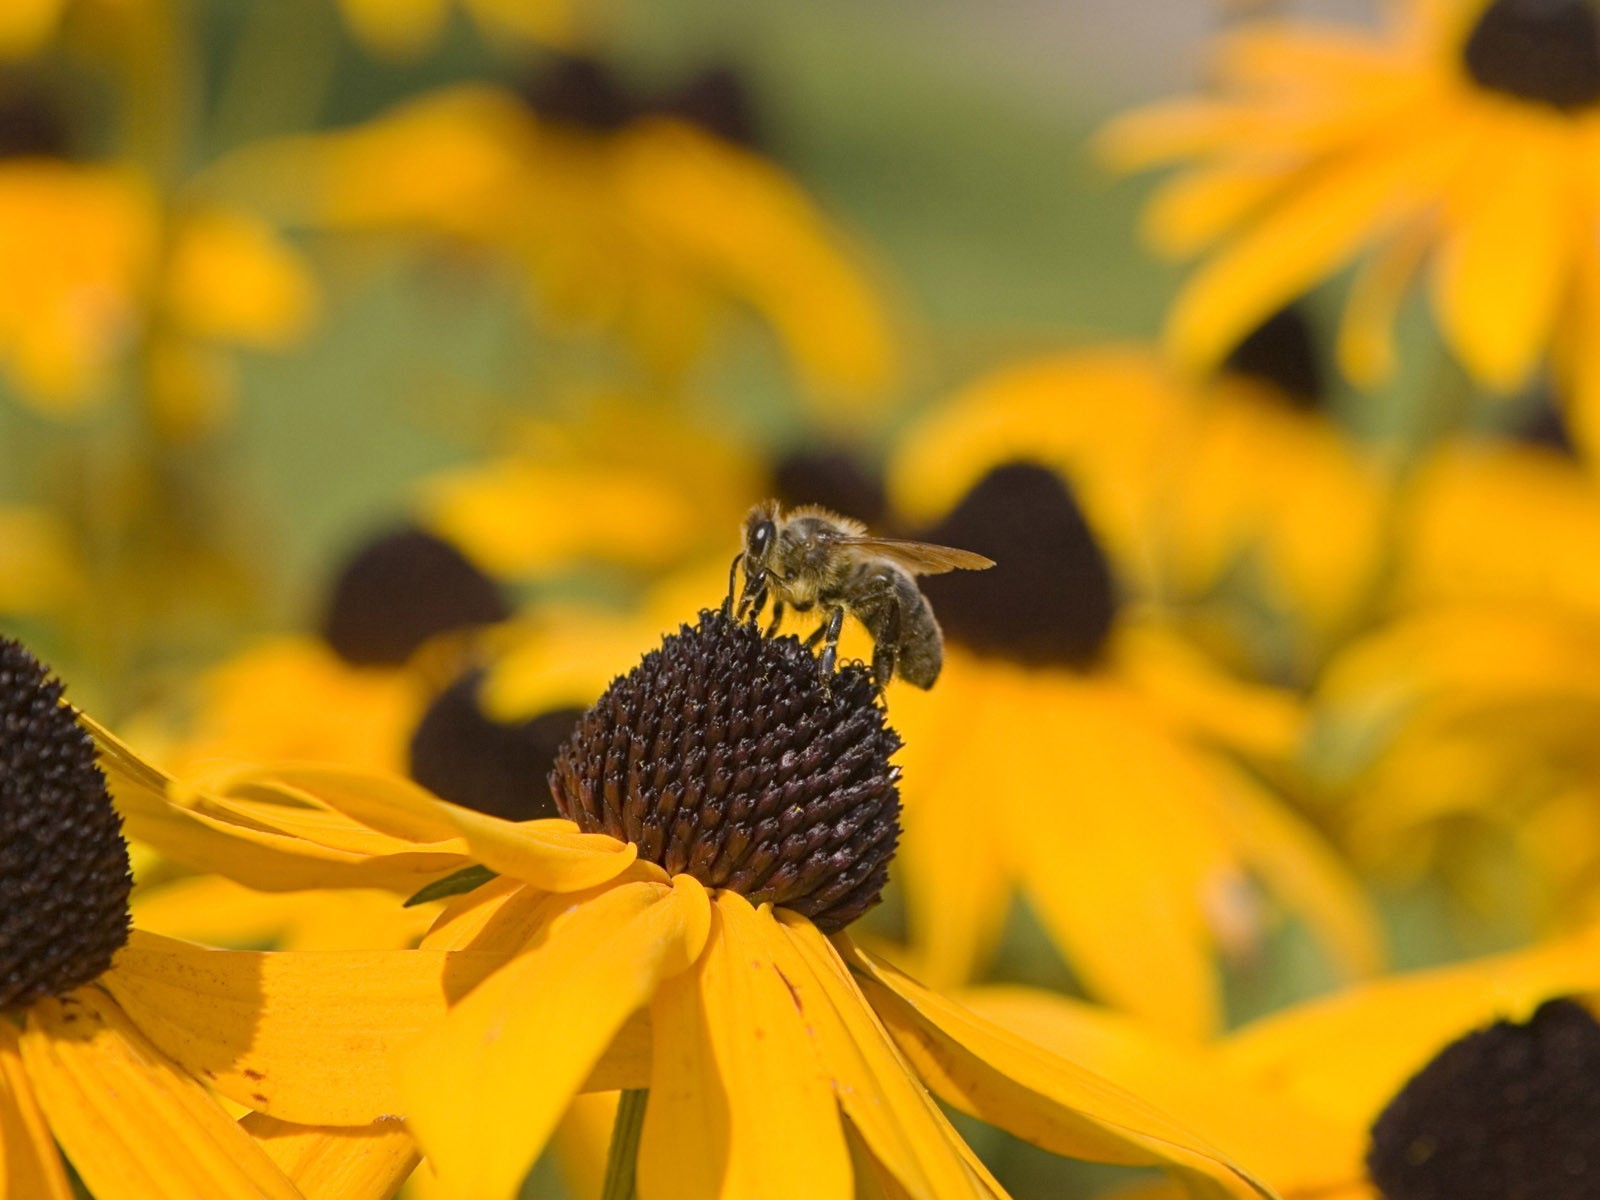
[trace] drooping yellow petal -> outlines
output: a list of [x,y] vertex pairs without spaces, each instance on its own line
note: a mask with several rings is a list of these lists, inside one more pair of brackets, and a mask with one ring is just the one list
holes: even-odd
[[1134,1018],[1036,989],[1001,985],[974,989],[958,994],[959,1004],[1014,1035],[1108,1079],[1185,1125],[1282,1194],[1315,1196],[1360,1176],[1367,1130],[1350,1128],[1324,1118],[1260,1086],[1249,1076],[1227,1069],[1214,1049],[1173,1037]]
[[1499,1019],[1526,1021],[1543,1000],[1600,992],[1600,926],[1546,946],[1458,965],[1379,980],[1263,1019],[1237,1033],[1224,1044],[1224,1060],[1231,1068],[1268,1082],[1297,1103],[1355,1129],[1367,1129],[1401,1086],[1452,1040]]
[[1482,117],[1481,147],[1444,205],[1436,264],[1431,280],[1431,297],[1443,334],[1466,367],[1478,380],[1497,391],[1511,391],[1526,380],[1545,349],[1564,287],[1578,220],[1574,210],[1571,149],[1564,118],[1520,111],[1530,106],[1514,105],[1503,115],[1495,105],[1492,118]]
[[211,950],[136,931],[101,980],[148,1037],[168,1055],[237,1102],[284,1119],[307,1124],[360,1125],[405,1111],[388,1069],[393,1058],[422,1032],[446,1017],[449,996],[463,993],[504,961],[504,955],[472,951],[254,952]]
[[436,1169],[445,1193],[480,1200],[511,1196],[548,1139],[560,1115],[628,1015],[650,1000],[662,981],[687,969],[704,949],[710,922],[709,902],[702,884],[681,875],[671,887],[653,883],[630,883],[587,898],[553,897],[549,902],[551,924],[547,935],[472,993],[401,1061],[400,1074],[410,1125]]
[[399,1120],[387,1120],[364,1127],[333,1128],[290,1124],[256,1111],[241,1119],[240,1124],[298,1188],[306,1200],[346,1200],[355,1196],[381,1200],[392,1195],[414,1170],[420,1158],[414,1142]]
[[947,1102],[1046,1149],[1073,1157],[1130,1165],[1157,1165],[1180,1173],[1198,1195],[1254,1197],[1271,1193],[1207,1140],[1134,1095],[1066,1059],[1057,1058],[917,984],[899,972],[850,945],[841,935],[837,941],[869,1000],[920,1074]]
[[833,1078],[840,1106],[875,1158],[906,1191],[915,1196],[987,1197],[987,1187],[971,1173],[959,1149],[960,1139],[930,1097],[826,939],[807,920],[779,910],[776,923],[767,930],[768,947],[777,968],[791,992],[823,1071]]
[[770,907],[755,911],[742,896],[724,891],[717,896],[707,948],[696,967],[663,983],[651,1007],[654,1055],[649,1102],[640,1146],[638,1187],[641,1200],[664,1200],[669,1197],[739,1198],[748,1196],[808,1198],[848,1195],[850,1188],[850,1164],[830,1079],[822,1073],[794,1002],[767,949],[774,933]]
[[287,1177],[194,1079],[181,1071],[148,1042],[111,1000],[92,988],[84,988],[64,998],[40,1000],[30,1007],[20,1051],[40,1104],[58,1141],[92,1193],[103,1200],[146,1200],[153,1195],[292,1200],[301,1195]]
[[9,1020],[0,1019],[0,1194],[9,1197],[37,1197],[41,1200],[70,1200],[73,1194],[44,1117],[40,1110],[25,1072],[19,1049],[19,1033]]
[[1208,369],[1218,364],[1249,330],[1343,264],[1359,247],[1387,232],[1430,199],[1438,183],[1466,152],[1459,131],[1446,121],[1424,118],[1390,131],[1386,139],[1308,174],[1298,187],[1239,236],[1223,246],[1187,283],[1170,311],[1165,338],[1178,361],[1196,370]]
[[1282,171],[1260,164],[1226,164],[1190,171],[1162,184],[1152,196],[1141,216],[1141,237],[1154,253],[1176,259],[1186,258],[1205,249],[1286,186]]
[[287,785],[304,789],[320,802],[354,820],[394,836],[433,840],[455,837],[465,838],[470,859],[548,891],[577,891],[596,886],[617,876],[636,860],[636,847],[602,835],[581,833],[572,822],[557,819],[511,822],[442,801],[409,781],[326,767],[285,767],[273,773]]
[[1341,318],[1336,353],[1341,370],[1357,387],[1374,388],[1388,379],[1393,372],[1396,355],[1393,329],[1404,297],[1420,269],[1434,233],[1430,221],[1414,221],[1376,248],[1359,270],[1351,286]]
[[1023,886],[1044,924],[1088,988],[1113,1003],[1198,1037],[1220,1022],[1220,994],[1206,902],[1233,887],[1241,872],[1209,806],[1218,802],[1220,783],[1203,758],[1154,720],[1138,698],[1096,675],[1081,679],[1054,672],[1036,681],[1031,689],[1032,719],[1053,730],[1053,750],[1062,766],[1054,775],[1055,794],[1022,787],[1001,789],[999,812]]
[[369,50],[388,58],[405,59],[417,56],[438,39],[449,12],[449,0],[340,0],[340,6],[352,31]]

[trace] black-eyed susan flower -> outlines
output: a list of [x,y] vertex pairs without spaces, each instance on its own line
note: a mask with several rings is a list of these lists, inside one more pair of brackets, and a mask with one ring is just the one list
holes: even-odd
[[[113,997],[135,938],[128,919],[129,855],[92,740],[61,700],[61,687],[16,641],[0,640],[0,1059],[0,1188],[8,1196],[63,1200],[74,1194],[59,1152],[94,1195],[111,1200],[166,1195],[284,1198],[321,1193],[336,1176],[357,1194],[387,1195],[415,1164],[413,1147],[398,1124],[343,1133],[277,1126],[273,1132],[296,1143],[296,1154],[257,1141],[250,1123],[238,1124],[211,1093],[206,1077],[187,1072],[153,1046],[142,1023]],[[176,1030],[205,1001],[186,992],[182,977],[152,974],[179,991],[162,1016]]]
[[1402,298],[1421,279],[1443,338],[1477,382],[1497,392],[1515,391],[1548,358],[1573,377],[1577,436],[1588,445],[1594,438],[1592,330],[1596,309],[1595,202],[1585,170],[1600,123],[1600,19],[1586,0],[1416,0],[1395,7],[1381,34],[1281,20],[1229,33],[1219,43],[1210,93],[1137,111],[1114,124],[1102,139],[1107,155],[1124,169],[1183,162],[1187,169],[1155,194],[1145,217],[1148,240],[1163,252],[1207,255],[1171,310],[1166,340],[1181,361],[1198,367],[1218,363],[1243,333],[1295,296],[1353,262],[1359,264],[1345,309],[1339,360],[1351,379],[1369,385],[1393,368],[1392,329]]
[[[1566,940],[1494,958],[1381,980],[1265,1017],[1210,1045],[1187,1044],[1132,1021],[1051,995],[1014,987],[965,993],[962,1000],[1005,1028],[1048,1049],[1070,1049],[1080,1062],[1120,1079],[1186,1120],[1257,1173],[1284,1200],[1501,1200],[1509,1196],[1584,1198],[1600,1190],[1600,1095],[1594,1086],[1600,1058],[1600,971],[1592,929]],[[1174,1191],[1158,1184],[1139,1196],[1163,1200]]]
[[499,584],[451,542],[415,526],[401,526],[362,542],[338,569],[323,598],[317,634],[278,635],[249,646],[201,676],[173,702],[145,714],[129,732],[142,747],[180,774],[209,760],[329,762],[404,773],[409,740],[432,698],[470,662],[472,638],[512,615]]
[[890,461],[889,490],[896,509],[912,522],[932,523],[996,464],[1017,457],[1048,464],[1073,482],[1123,580],[1140,596],[1157,599],[1194,629],[1249,657],[1273,675],[1304,671],[1365,613],[1385,552],[1386,480],[1377,460],[1343,432],[1329,410],[1331,384],[1305,317],[1291,307],[1272,317],[1234,348],[1223,368],[1200,380],[1184,378],[1155,346],[1133,343],[1082,348],[1002,366],[973,382],[910,428]]
[[[161,1044],[182,1062],[214,1070],[222,1087],[247,1087],[264,1113],[319,1122],[378,1111],[403,1113],[447,1195],[511,1196],[573,1096],[585,1088],[627,1088],[619,1158],[636,1163],[639,1195],[849,1195],[856,1173],[917,1196],[990,1196],[1000,1189],[949,1124],[929,1093],[1059,1153],[1113,1162],[1164,1166],[1204,1195],[1258,1195],[1249,1179],[1136,1098],[979,1020],[856,949],[840,929],[877,900],[899,832],[893,734],[864,671],[848,666],[823,689],[816,659],[797,643],[707,612],[619,679],[585,715],[550,777],[558,805],[573,819],[512,823],[444,804],[400,782],[320,767],[237,773],[221,788],[176,787],[121,751],[110,759],[132,825],[185,813],[195,842],[253,838],[262,856],[238,856],[236,868],[267,880],[438,876],[474,860],[499,875],[453,901],[417,954],[443,975],[453,1005],[443,1021],[425,1020],[420,1002],[370,1009],[366,1049],[406,1028],[421,1034],[401,1056],[398,1077],[360,1067],[361,1052],[316,1053],[329,1045],[319,1027],[302,1030],[296,1060],[316,1063],[326,1086],[312,1088],[304,1065],[280,1071],[264,1060],[282,1032],[272,1018],[258,1019],[246,1059],[261,1064],[243,1081],[226,1040],[175,1035]],[[189,956],[222,1013],[241,1000],[248,984]],[[163,998],[156,988],[120,997],[145,1013]]]
[[697,123],[698,107],[640,100],[584,60],[556,59],[521,93],[483,85],[457,86],[422,96],[358,128],[252,147],[217,172],[213,181],[224,193],[268,197],[273,211],[287,221],[322,229],[422,237],[457,252],[464,248],[494,257],[519,276],[542,328],[564,335],[618,337],[655,379],[680,386],[732,312],[750,309],[769,327],[810,395],[834,418],[856,417],[862,405],[885,396],[897,370],[897,348],[887,304],[861,253],[788,174],[756,153]]
[[[1191,1033],[1209,1031],[1223,1021],[1218,955],[1248,955],[1263,933],[1262,889],[1304,920],[1342,969],[1358,974],[1374,968],[1379,954],[1367,906],[1345,868],[1312,828],[1261,780],[1283,770],[1297,743],[1302,715],[1287,693],[1230,679],[1159,624],[1128,611],[1100,543],[1059,474],[1033,462],[1014,462],[994,468],[925,536],[986,555],[1000,564],[980,578],[941,577],[924,582],[947,639],[944,673],[930,693],[897,689],[891,703],[909,744],[904,756],[908,807],[902,864],[909,932],[919,968],[941,985],[971,978],[994,947],[1014,888],[1021,889],[1066,960],[1091,994]],[[982,822],[972,821],[973,796],[989,797]],[[997,759],[999,745],[1033,748]]]

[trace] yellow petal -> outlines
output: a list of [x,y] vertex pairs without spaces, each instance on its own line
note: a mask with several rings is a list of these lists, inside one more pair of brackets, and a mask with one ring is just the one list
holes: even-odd
[[22,1057],[53,1132],[92,1194],[105,1200],[146,1200],[154,1195],[294,1200],[300,1192],[193,1077],[183,1073],[143,1038],[112,1001],[94,989],[85,987],[65,998],[40,1000],[28,1010],[28,1023],[21,1040]]
[[396,837],[438,841],[457,836],[466,840],[469,857],[499,872],[548,891],[578,891],[604,883],[625,870],[636,858],[636,848],[602,835],[580,833],[572,822],[557,819],[511,822],[438,800],[425,790],[404,780],[326,767],[279,768],[273,773],[290,787],[304,789],[322,803],[352,819]]
[[868,997],[920,1074],[950,1104],[1056,1153],[1100,1162],[1160,1166],[1179,1172],[1199,1195],[1250,1197],[1271,1193],[1197,1134],[1130,1093],[1070,1061],[1049,1054],[921,986],[839,938],[842,949]]
[[171,315],[183,330],[193,336],[267,347],[281,347],[304,335],[315,315],[316,289],[306,262],[266,222],[246,212],[212,208],[193,213],[178,222],[164,283]]
[[1406,292],[1421,267],[1433,235],[1431,222],[1415,221],[1376,248],[1354,277],[1342,315],[1336,350],[1339,365],[1348,378],[1359,387],[1373,388],[1388,380],[1395,367],[1394,326]]
[[503,962],[505,955],[471,951],[249,952],[211,950],[136,931],[101,981],[146,1034],[165,1053],[239,1103],[287,1120],[308,1124],[361,1125],[405,1111],[388,1066],[401,1049],[446,1015],[449,995],[461,994]]
[[22,58],[36,53],[53,34],[66,0],[13,0],[0,7],[0,58]]
[[40,1110],[25,1072],[19,1049],[19,1033],[9,1020],[0,1020],[0,1195],[23,1198],[37,1197],[41,1200],[70,1200],[73,1195],[44,1116]]
[[653,883],[631,883],[588,898],[551,897],[549,934],[473,992],[401,1062],[400,1074],[408,1105],[408,1119],[448,1194],[483,1200],[512,1195],[544,1145],[567,1104],[629,1014],[649,1001],[662,981],[687,969],[704,947],[711,918],[703,885],[680,875],[672,887]]
[[663,983],[651,1007],[654,1053],[649,1102],[640,1146],[638,1187],[641,1200],[681,1196],[736,1199],[749,1196],[808,1198],[849,1195],[851,1169],[831,1085],[809,1047],[799,1012],[766,947],[773,935],[771,909],[754,910],[740,895],[722,891],[713,910],[710,940],[696,967]]
[[1485,143],[1444,207],[1430,295],[1443,333],[1469,372],[1492,389],[1508,392],[1525,382],[1544,351],[1563,291],[1572,249],[1578,238],[1589,235],[1576,228],[1566,119],[1516,113],[1490,121],[1482,136]]
[[1181,259],[1200,252],[1285,187],[1284,173],[1273,166],[1225,164],[1184,173],[1158,187],[1141,216],[1141,233],[1146,242],[1156,254]]
[[299,1189],[306,1200],[345,1200],[352,1197],[385,1198],[391,1196],[414,1170],[420,1157],[413,1140],[399,1120],[390,1120],[363,1127],[332,1128],[291,1124],[255,1111],[240,1120],[240,1124]]
[[353,33],[369,50],[388,58],[403,59],[418,56],[439,37],[449,13],[448,0],[340,0],[340,5]]
[[1353,1128],[1367,1129],[1401,1086],[1451,1041],[1500,1018],[1524,1022],[1545,999],[1600,992],[1600,928],[1592,927],[1585,933],[1534,949],[1373,982],[1260,1020],[1231,1037],[1224,1046],[1224,1062],[1280,1089],[1292,1100]]
[[958,995],[961,1004],[975,1014],[1046,1051],[1095,1072],[1185,1125],[1282,1194],[1316,1196],[1361,1176],[1366,1128],[1351,1128],[1325,1118],[1261,1086],[1248,1075],[1229,1070],[1212,1048],[1178,1039],[1127,1016],[1031,988],[1004,986],[973,989]]
[[1188,281],[1170,311],[1165,338],[1179,361],[1195,369],[1206,370],[1218,364],[1252,327],[1342,265],[1357,250],[1430,201],[1439,181],[1465,152],[1458,130],[1447,123],[1424,120],[1407,124],[1373,148],[1333,162],[1312,173],[1245,232],[1222,248]]
[[832,1077],[839,1102],[852,1125],[885,1171],[913,1196],[986,1197],[987,1187],[969,1170],[960,1148],[962,1141],[929,1096],[826,939],[807,920],[779,910],[778,923],[767,930],[768,948],[798,1007],[822,1070]]

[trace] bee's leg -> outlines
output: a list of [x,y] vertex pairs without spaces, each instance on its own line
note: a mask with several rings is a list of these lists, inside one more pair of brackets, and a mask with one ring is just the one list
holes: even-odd
[[737,619],[754,621],[765,606],[768,594],[767,579],[765,572],[759,572],[753,575],[747,575],[745,585],[741,593],[735,614]]
[[728,591],[721,610],[724,617],[728,617],[732,615],[737,587],[737,572],[744,559],[744,554],[742,551],[734,557],[730,566],[728,578]]
[[874,648],[872,671],[874,684],[880,691],[888,685],[895,671],[901,632],[901,608],[898,602],[891,602],[884,614],[881,627],[874,630]]
[[837,660],[838,641],[841,633],[845,612],[844,607],[834,607],[830,611],[826,622],[822,629],[823,637],[823,648],[820,658],[819,670],[825,686],[835,671]]
[[814,650],[826,633],[826,623],[820,625],[805,639],[804,644],[805,648],[809,650]]
[[773,604],[772,617],[765,634],[769,637],[774,635],[782,622],[785,607],[782,599],[776,599]]

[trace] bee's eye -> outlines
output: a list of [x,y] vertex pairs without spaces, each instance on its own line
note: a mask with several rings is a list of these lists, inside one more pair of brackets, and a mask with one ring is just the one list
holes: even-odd
[[775,535],[775,525],[770,521],[765,521],[756,526],[751,536],[751,551],[753,556],[759,557],[765,554]]

